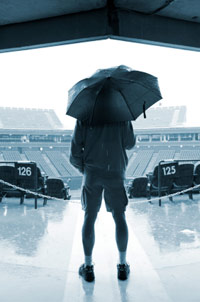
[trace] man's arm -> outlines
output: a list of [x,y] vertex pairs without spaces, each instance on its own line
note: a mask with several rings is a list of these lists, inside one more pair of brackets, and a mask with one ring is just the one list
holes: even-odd
[[127,123],[126,121],[126,125],[124,129],[124,145],[125,149],[129,150],[133,148],[135,144],[136,140],[135,139],[134,131],[133,130],[132,123],[128,121]]
[[83,173],[84,170],[83,157],[84,144],[83,137],[83,128],[80,121],[77,120],[75,128],[73,134],[71,143],[70,156],[69,161],[70,159],[70,163],[82,173]]

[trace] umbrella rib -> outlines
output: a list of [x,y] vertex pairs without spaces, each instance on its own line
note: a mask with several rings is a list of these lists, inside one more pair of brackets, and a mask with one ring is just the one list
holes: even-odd
[[125,97],[121,90],[120,89],[118,90],[119,92],[122,96],[130,112],[132,116],[133,120],[135,120],[135,118],[132,112],[130,107],[127,102]]
[[127,79],[123,78],[123,81],[128,83],[132,82],[130,83],[135,83],[139,85],[145,87],[143,88],[149,89],[155,94],[159,96],[161,96],[161,93],[157,91],[158,90],[154,88],[144,84],[144,83],[141,82],[133,79]]

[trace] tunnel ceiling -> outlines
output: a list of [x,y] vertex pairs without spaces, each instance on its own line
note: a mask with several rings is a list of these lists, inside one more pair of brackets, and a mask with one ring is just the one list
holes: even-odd
[[134,0],[65,0],[0,0],[0,51],[2,52],[57,45],[103,39],[116,39],[187,49],[198,51],[200,50],[200,0]]

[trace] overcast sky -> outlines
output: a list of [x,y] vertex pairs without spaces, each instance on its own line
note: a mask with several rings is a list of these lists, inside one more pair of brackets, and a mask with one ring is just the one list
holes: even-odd
[[4,53],[0,53],[0,82],[1,86],[0,91],[0,106],[38,108],[50,108],[54,109],[64,125],[66,129],[73,129],[75,119],[65,116],[68,96],[68,90],[78,81],[93,74],[97,69],[115,66],[123,64],[135,69],[150,73],[158,77],[161,91],[163,97],[162,106],[181,105],[187,105],[188,126],[200,126],[200,85],[199,81],[200,63],[200,53],[196,52],[135,43],[112,40],[101,40],[103,41],[88,42],[52,47],[21,51]]

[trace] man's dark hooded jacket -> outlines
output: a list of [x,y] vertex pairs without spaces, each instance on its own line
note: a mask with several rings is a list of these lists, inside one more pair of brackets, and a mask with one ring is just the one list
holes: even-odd
[[70,161],[73,166],[78,169],[81,173],[88,172],[100,173],[102,176],[106,174],[120,176],[124,178],[125,172],[128,162],[128,158],[126,153],[126,149],[129,150],[133,148],[135,144],[135,138],[131,122],[123,122],[107,124],[96,126],[90,126],[83,122],[77,120],[73,135],[71,145]]

